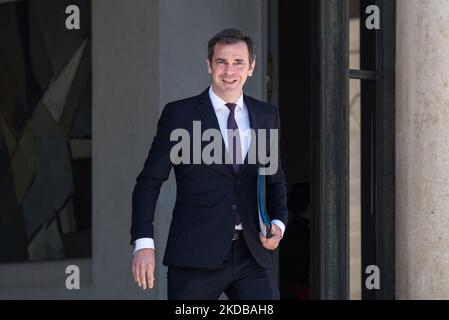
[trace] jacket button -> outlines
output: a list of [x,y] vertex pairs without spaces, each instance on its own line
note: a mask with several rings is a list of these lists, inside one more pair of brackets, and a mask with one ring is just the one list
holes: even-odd
[[233,204],[232,206],[232,210],[236,210],[237,209],[237,205]]

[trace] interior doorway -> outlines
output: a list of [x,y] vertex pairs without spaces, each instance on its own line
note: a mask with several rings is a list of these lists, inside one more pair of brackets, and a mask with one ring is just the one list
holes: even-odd
[[[350,157],[349,153],[350,131],[349,111],[350,79],[361,79],[361,142],[360,151],[361,165],[359,169],[361,178],[361,231],[362,274],[366,265],[378,266],[382,272],[380,290],[366,291],[363,275],[359,279],[362,289],[362,299],[394,298],[395,263],[394,258],[394,145],[394,101],[395,1],[386,2],[374,0],[353,1],[347,0],[306,0],[295,2],[270,1],[269,13],[268,70],[269,78],[268,99],[279,107],[282,127],[281,154],[289,192],[288,203],[290,214],[288,228],[279,250],[279,274],[281,299],[346,299],[350,298],[349,207],[350,189],[349,177]],[[373,31],[365,28],[363,23],[359,23],[360,47],[360,67],[350,66],[350,17],[359,12],[361,17],[365,15],[365,8],[373,5],[379,8],[381,29]]]
[[268,97],[271,102],[279,107],[281,122],[281,149],[282,165],[285,172],[288,190],[288,202],[289,214],[288,229],[281,243],[279,250],[279,282],[281,299],[306,300],[310,298],[311,287],[310,270],[311,234],[310,230],[311,198],[311,104],[310,71],[311,60],[310,53],[311,16],[310,0],[305,1],[270,1],[268,73],[269,73]]

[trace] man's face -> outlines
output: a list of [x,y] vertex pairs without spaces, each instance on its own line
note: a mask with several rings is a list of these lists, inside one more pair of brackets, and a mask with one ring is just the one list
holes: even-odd
[[208,67],[208,71],[211,75],[212,79],[212,87],[215,93],[220,95],[223,97],[239,96],[242,90],[248,76],[252,75],[255,65],[255,60],[250,65],[249,58],[249,54],[247,46],[245,42],[241,41],[233,44],[216,43],[214,49],[214,53],[211,61],[207,60]]

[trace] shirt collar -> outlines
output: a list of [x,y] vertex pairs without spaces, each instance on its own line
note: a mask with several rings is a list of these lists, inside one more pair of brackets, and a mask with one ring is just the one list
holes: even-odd
[[[228,103],[221,98],[212,90],[212,86],[210,86],[209,89],[209,96],[210,98],[215,111],[221,110],[224,109],[229,110],[225,104]],[[236,102],[236,110],[234,111],[241,111],[243,108],[243,92],[242,92],[239,98]]]

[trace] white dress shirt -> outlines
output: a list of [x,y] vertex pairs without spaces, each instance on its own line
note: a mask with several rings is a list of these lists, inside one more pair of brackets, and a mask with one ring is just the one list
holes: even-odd
[[[236,107],[234,113],[239,132],[241,143],[241,147],[242,163],[248,151],[251,142],[250,125],[248,110],[244,102],[242,93],[236,103]],[[209,89],[209,96],[216,115],[225,146],[228,150],[227,127],[227,122],[230,111],[228,107],[224,104],[228,103],[213,92],[212,85]],[[134,253],[140,249],[149,248],[154,248],[154,240],[151,238],[140,238],[135,241],[135,246]],[[285,226],[282,221],[275,219],[271,221],[281,229],[282,236],[285,230]],[[236,226],[237,231],[242,229],[242,224]]]

